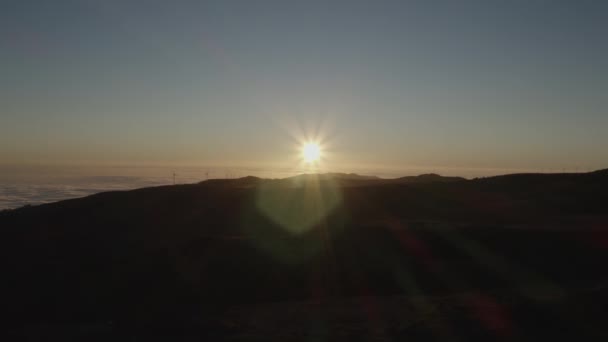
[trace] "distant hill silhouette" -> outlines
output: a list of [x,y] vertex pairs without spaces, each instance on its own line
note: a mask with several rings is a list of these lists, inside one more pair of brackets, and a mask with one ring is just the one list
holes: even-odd
[[402,177],[397,179],[398,182],[413,183],[420,183],[443,182],[447,182],[464,181],[466,178],[458,177],[446,177],[431,173],[432,174],[424,174],[417,176],[410,176]]
[[[379,324],[379,335],[396,340],[430,338],[449,325],[451,333],[463,340],[514,339],[597,339],[607,335],[605,309],[608,305],[608,170],[577,174],[516,174],[469,180],[432,174],[391,179],[345,174],[301,175],[284,179],[241,178],[208,180],[195,184],[167,186],[101,193],[82,198],[0,212],[2,281],[0,296],[6,327],[3,332],[14,340],[89,339],[104,337],[111,339],[198,337],[214,340],[231,340],[260,333],[264,340],[284,340],[313,317],[326,317],[329,340],[353,340],[365,324]],[[380,316],[356,318],[354,310],[370,310]],[[286,317],[300,317],[295,321],[285,321]]]

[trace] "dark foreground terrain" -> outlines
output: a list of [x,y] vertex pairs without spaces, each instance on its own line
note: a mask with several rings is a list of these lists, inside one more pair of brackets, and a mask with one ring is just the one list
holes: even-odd
[[264,180],[252,177],[98,194],[84,198],[0,212],[2,282],[0,286],[1,334],[9,340],[150,341],[398,341],[413,340],[430,341],[547,340],[608,341],[608,170],[582,174],[520,174],[469,180],[428,175],[391,180],[351,175],[305,175],[283,180]]

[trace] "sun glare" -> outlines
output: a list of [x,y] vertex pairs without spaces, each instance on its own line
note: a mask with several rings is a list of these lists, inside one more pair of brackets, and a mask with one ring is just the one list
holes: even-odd
[[320,146],[316,143],[314,143],[310,142],[303,145],[302,152],[303,160],[307,163],[313,163],[319,161],[319,160],[321,156],[321,151]]

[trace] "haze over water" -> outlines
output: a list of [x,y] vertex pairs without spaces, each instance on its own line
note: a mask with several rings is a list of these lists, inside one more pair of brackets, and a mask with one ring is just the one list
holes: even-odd
[[[450,176],[480,177],[508,172],[560,172],[565,170],[503,170],[481,169],[443,169],[427,167],[404,169],[367,169],[363,168],[338,170],[311,169],[304,167],[297,169],[268,169],[249,167],[228,167],[180,166],[174,167],[158,166],[30,166],[0,166],[0,210],[15,208],[25,205],[33,205],[86,196],[100,192],[132,189],[173,184],[173,173],[175,173],[175,184],[196,183],[207,179],[226,178],[238,178],[248,176],[254,176],[264,178],[284,178],[303,173],[324,172],[334,172],[357,173],[363,175],[374,175],[384,178],[395,178],[403,176],[439,172],[443,175]],[[586,170],[566,170],[576,172]]]

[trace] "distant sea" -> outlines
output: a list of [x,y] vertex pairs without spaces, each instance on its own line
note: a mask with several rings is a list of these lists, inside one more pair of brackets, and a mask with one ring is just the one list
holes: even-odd
[[35,205],[67,199],[82,197],[101,192],[133,189],[146,187],[166,185],[195,183],[212,178],[236,178],[251,175],[272,178],[283,178],[299,173],[291,170],[283,170],[275,171],[251,168],[209,167],[128,167],[36,166],[0,166],[0,210],[16,208],[26,205]]
[[[16,166],[0,165],[0,210],[16,208],[26,205],[35,205],[67,199],[82,197],[101,192],[132,189],[173,184],[188,184],[216,178],[238,178],[250,175],[265,178],[283,178],[312,171],[306,169],[288,168],[224,167],[205,167],[113,166],[44,166],[38,165]],[[530,170],[462,169],[440,169],[418,167],[402,169],[370,169],[360,168],[344,170],[330,170],[334,172],[357,173],[363,175],[374,175],[384,178],[389,178],[435,172],[444,175],[451,175],[473,177],[502,173],[525,172]],[[329,170],[316,170],[321,173]]]
[[32,165],[24,166],[12,166],[0,165],[0,210],[17,208],[26,205],[36,205],[68,199],[82,197],[101,192],[125,190],[164,185],[197,183],[208,179],[227,178],[238,178],[251,175],[266,178],[283,178],[311,171],[303,169],[274,169],[247,167],[174,167],[140,166],[39,166]]

